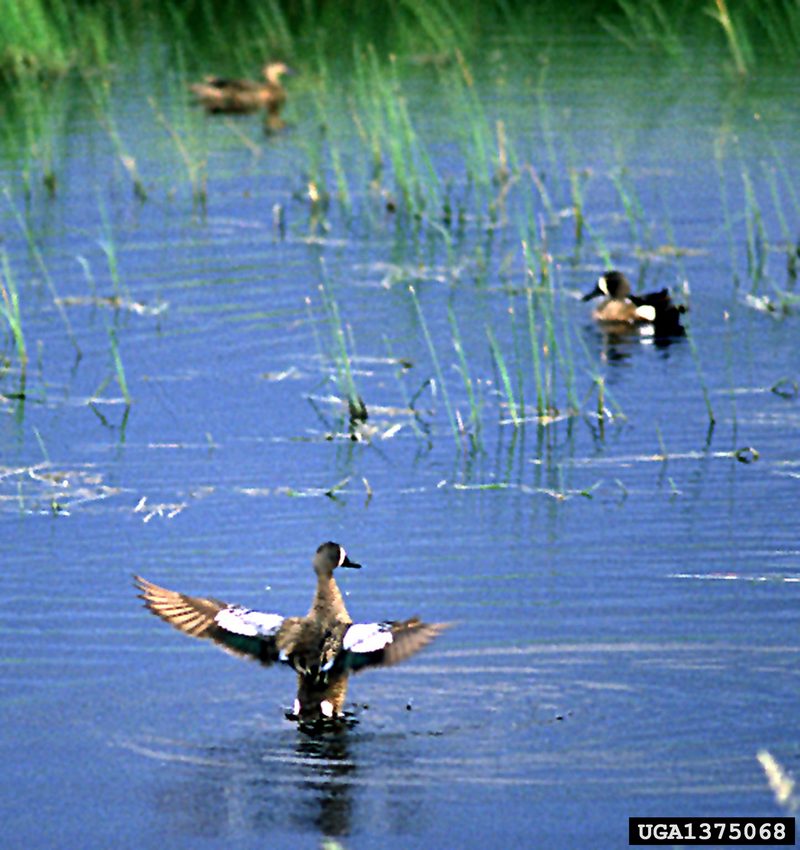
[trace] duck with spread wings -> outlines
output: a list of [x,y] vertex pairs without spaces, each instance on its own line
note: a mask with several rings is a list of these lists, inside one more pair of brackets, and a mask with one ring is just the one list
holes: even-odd
[[369,667],[386,666],[400,662],[419,651],[447,627],[446,623],[426,623],[416,618],[375,623],[353,623],[332,573],[339,568],[360,568],[359,564],[351,561],[343,546],[328,541],[318,547],[313,562],[318,584],[310,610],[305,617],[284,617],[278,614],[261,612],[215,599],[192,596],[164,588],[136,575],[135,581],[147,609],[186,635],[211,640],[230,653],[257,661],[266,666],[276,663],[287,665],[297,671],[298,689],[292,712],[292,718],[305,722],[342,716],[349,675]]

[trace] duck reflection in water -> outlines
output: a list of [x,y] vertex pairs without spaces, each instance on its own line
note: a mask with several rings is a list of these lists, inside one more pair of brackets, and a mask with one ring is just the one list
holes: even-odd
[[209,747],[176,740],[134,749],[154,760],[159,770],[154,802],[160,818],[159,831],[201,838],[226,839],[256,847],[256,840],[280,833],[287,837],[280,846],[287,846],[292,836],[313,835],[345,847],[348,836],[366,831],[392,835],[414,835],[429,818],[425,784],[404,779],[418,751],[419,741],[404,733],[364,734],[344,725],[335,731],[329,724],[324,731],[312,735],[299,730],[268,728],[259,723],[242,737]]
[[644,345],[648,346],[652,345],[666,356],[673,345],[681,341],[683,337],[657,336],[650,327],[641,327],[609,328],[596,325],[588,330],[597,341],[601,360],[612,365],[624,365],[640,347]]
[[286,747],[287,740],[284,736],[271,748],[265,746],[263,729],[248,739],[205,748],[185,744],[177,754],[173,746],[153,755],[163,762],[176,762],[175,769],[190,772],[175,783],[173,774],[168,786],[157,792],[157,807],[168,820],[170,829],[192,835],[230,837],[279,831],[300,833],[317,832],[325,838],[341,838],[351,834],[354,808],[353,791],[357,768],[351,753],[349,729],[310,736],[299,732],[294,748]]
[[355,763],[350,755],[347,733],[343,730],[341,734],[331,733],[315,736],[300,736],[297,747],[298,760],[305,774],[303,781],[305,793],[299,796],[306,801],[302,811],[298,810],[294,817],[298,819],[295,825],[302,830],[312,824],[324,837],[344,837],[351,833],[353,812],[353,781],[356,771]]

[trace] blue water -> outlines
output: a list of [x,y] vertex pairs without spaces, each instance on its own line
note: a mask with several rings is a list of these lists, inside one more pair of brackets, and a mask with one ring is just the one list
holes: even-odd
[[[486,215],[465,204],[468,219],[450,235],[387,210],[359,185],[349,217],[335,201],[317,217],[302,197],[309,137],[316,132],[310,83],[298,83],[287,133],[265,140],[257,120],[211,121],[186,110],[176,88],[158,92],[159,105],[208,159],[207,208],[193,204],[189,178],[138,77],[121,72],[113,116],[151,196],[139,203],[108,135],[85,108],[79,85],[57,103],[70,117],[58,139],[58,194],[51,200],[37,182],[26,202],[18,162],[7,150],[0,161],[2,243],[19,290],[30,360],[24,386],[10,336],[0,381],[0,572],[2,809],[6,846],[273,847],[626,846],[629,815],[782,815],[755,756],[765,748],[789,771],[797,771],[798,425],[796,315],[775,318],[743,300],[791,288],[769,174],[777,173],[778,207],[797,236],[790,187],[797,178],[796,106],[789,80],[758,81],[742,92],[720,73],[701,80],[656,70],[599,46],[583,58],[603,73],[584,74],[574,55],[555,63],[537,99],[535,78],[511,62],[478,81],[489,119],[503,118],[519,161],[541,170],[557,210],[569,210],[567,168],[588,169],[585,243],[575,249],[573,219],[551,221],[532,182],[522,177],[509,190],[506,217],[488,235]],[[403,666],[353,678],[349,698],[358,723],[346,731],[310,738],[283,718],[294,696],[293,676],[243,663],[175,634],[142,610],[131,584],[132,572],[177,589],[292,615],[306,611],[312,590],[311,554],[326,539],[339,540],[366,569],[341,579],[351,613],[360,621],[410,616],[455,623],[429,649]],[[489,324],[511,366],[529,357],[520,239],[527,212],[552,254],[558,340],[568,327],[581,412],[548,425],[513,429],[486,338]],[[662,346],[637,335],[611,340],[590,325],[589,307],[578,300],[605,266],[604,250],[644,288],[689,285],[688,339]],[[439,167],[466,199],[457,133],[434,73],[416,70],[405,79],[411,113]],[[479,451],[464,452],[452,435],[442,390],[407,283],[414,283],[453,407],[467,421],[470,410],[446,309],[455,312],[482,410]],[[350,440],[321,285],[340,311],[357,387],[370,409],[371,441]],[[769,242],[764,279],[748,277],[742,169],[750,175]],[[125,411],[108,334],[113,327],[133,402]],[[599,425],[592,387],[602,373],[613,418]],[[337,131],[346,156],[359,161],[354,131],[344,115]],[[617,176],[643,210],[633,226],[613,181]],[[27,221],[51,284],[24,237],[15,212]],[[564,372],[558,371],[554,396],[562,415],[567,407]],[[536,394],[527,364],[523,392],[530,413]],[[724,147],[722,183],[714,160],[714,142]],[[720,195],[724,185],[731,211],[730,237]],[[275,223],[274,205],[285,210],[285,235]],[[770,390],[784,378],[788,398]]]

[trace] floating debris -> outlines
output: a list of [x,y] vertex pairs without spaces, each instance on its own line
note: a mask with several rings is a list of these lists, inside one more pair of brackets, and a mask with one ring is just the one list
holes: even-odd
[[55,303],[65,307],[80,306],[102,307],[114,310],[125,310],[141,316],[156,316],[166,311],[168,307],[168,302],[162,301],[157,301],[153,305],[149,305],[116,295],[114,296],[68,296],[56,298]]
[[758,451],[752,447],[742,447],[734,451],[733,454],[737,461],[746,464],[754,463],[760,456]]
[[800,390],[800,386],[797,380],[786,378],[781,378],[770,387],[770,391],[774,394],[782,398],[789,399],[797,397]]
[[[143,522],[147,523],[156,516],[167,519],[172,519],[188,507],[189,502],[185,501],[173,503],[156,503],[150,504],[146,495],[141,497],[134,509],[134,513],[144,513]],[[198,500],[206,497],[214,492],[216,487],[207,485],[201,485],[189,491],[188,498]]]
[[288,379],[298,380],[306,376],[295,366],[291,366],[284,370],[276,372],[265,372],[260,374],[259,377],[264,380],[272,382],[281,382]]
[[707,256],[711,253],[708,249],[680,246],[672,244],[663,244],[649,249],[645,248],[635,248],[634,252],[638,259],[656,259],[665,257],[669,258],[682,257],[694,257]]
[[774,575],[747,575],[731,572],[715,572],[711,573],[670,573],[668,577],[673,579],[709,581],[745,581],[755,583],[800,583],[800,576]]
[[389,439],[395,436],[403,427],[403,423],[395,423],[380,435],[380,439],[385,440]]
[[92,467],[65,469],[56,468],[52,463],[46,461],[27,466],[11,467],[0,466],[0,506],[9,505],[25,513],[68,516],[77,506],[105,499],[122,492],[122,488],[105,485],[103,474]]
[[185,502],[179,503],[170,503],[148,504],[147,500],[147,496],[143,496],[139,501],[134,509],[134,513],[144,513],[143,522],[147,523],[156,516],[161,518],[172,519],[183,511],[189,504]]
[[754,310],[765,313],[779,319],[787,316],[792,312],[792,308],[800,302],[800,297],[789,292],[776,290],[776,296],[772,297],[768,295],[754,295],[750,293],[744,294],[743,299],[744,304]]

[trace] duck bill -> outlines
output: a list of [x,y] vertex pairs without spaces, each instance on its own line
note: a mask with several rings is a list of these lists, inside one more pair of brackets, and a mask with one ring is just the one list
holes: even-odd
[[338,566],[343,567],[358,569],[361,569],[362,565],[353,561],[346,555],[342,563]]
[[599,285],[596,285],[594,289],[590,292],[584,295],[581,300],[585,302],[593,299],[599,296],[604,294]]

